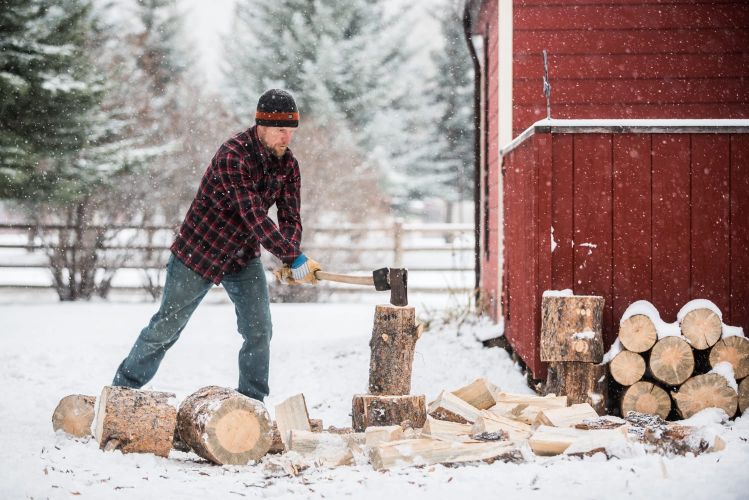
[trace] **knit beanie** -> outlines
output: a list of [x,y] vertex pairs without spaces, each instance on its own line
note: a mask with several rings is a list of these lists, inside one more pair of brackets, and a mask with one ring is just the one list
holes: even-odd
[[298,127],[299,115],[297,107],[293,97],[288,92],[278,89],[270,89],[261,96],[258,102],[256,113],[256,124],[259,125],[273,127],[290,127],[294,128]]

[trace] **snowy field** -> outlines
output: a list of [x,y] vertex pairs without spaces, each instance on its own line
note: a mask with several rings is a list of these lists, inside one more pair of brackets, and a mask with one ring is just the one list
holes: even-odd
[[[728,446],[718,453],[692,457],[665,458],[637,453],[628,458],[607,460],[601,454],[584,459],[532,457],[522,464],[482,464],[457,467],[436,466],[376,472],[360,456],[357,466],[305,471],[298,477],[271,477],[265,464],[220,467],[207,464],[192,454],[173,452],[168,459],[100,451],[95,442],[70,439],[52,431],[51,415],[60,398],[73,392],[98,396],[102,386],[109,383],[115,369],[156,307],[153,303],[83,303],[61,304],[41,296],[0,295],[0,382],[2,386],[0,449],[0,498],[233,498],[237,497],[417,499],[530,498],[586,499],[633,498],[682,499],[699,498],[734,499],[749,498],[749,418],[744,417],[719,428]],[[274,334],[272,343],[271,394],[266,402],[272,414],[273,405],[298,392],[304,392],[312,418],[322,418],[325,426],[350,426],[351,396],[366,391],[373,304],[273,304]],[[510,392],[528,392],[523,376],[504,350],[483,348],[474,336],[487,328],[486,324],[428,330],[416,346],[412,391],[433,399],[442,388],[454,389],[482,375]],[[175,392],[180,399],[204,385],[236,386],[236,356],[240,345],[231,305],[207,302],[200,307],[175,347],[170,351],[149,389]]]

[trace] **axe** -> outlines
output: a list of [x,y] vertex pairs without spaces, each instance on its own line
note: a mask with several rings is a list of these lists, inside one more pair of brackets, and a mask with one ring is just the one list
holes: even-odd
[[405,306],[408,304],[407,295],[407,269],[401,268],[381,268],[373,271],[371,276],[356,276],[331,273],[323,271],[315,271],[315,277],[320,280],[351,284],[369,286],[374,286],[375,290],[380,291],[391,290],[390,304],[397,306]]

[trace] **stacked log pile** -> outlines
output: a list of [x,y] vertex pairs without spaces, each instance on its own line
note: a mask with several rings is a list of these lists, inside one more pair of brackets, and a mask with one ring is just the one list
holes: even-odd
[[688,303],[680,310],[675,323],[665,323],[654,306],[646,301],[638,301],[632,304],[622,316],[617,339],[606,357],[611,378],[616,384],[614,391],[618,396],[620,413],[625,417],[630,410],[655,415],[663,419],[688,418],[704,408],[715,407],[724,410],[730,418],[746,410],[749,385],[745,380],[749,374],[749,343],[740,328],[723,325],[721,311],[712,303],[706,300],[696,300]]

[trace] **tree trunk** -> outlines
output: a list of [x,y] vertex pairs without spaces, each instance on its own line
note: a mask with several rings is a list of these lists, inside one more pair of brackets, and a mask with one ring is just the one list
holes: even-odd
[[95,432],[95,437],[101,448],[107,450],[119,449],[124,453],[152,453],[166,458],[171,450],[176,424],[177,411],[174,401],[175,395],[171,393],[137,390],[121,387],[104,386],[99,399]]
[[378,305],[375,312],[374,327],[370,343],[371,351],[369,382],[369,393],[375,395],[406,395],[410,393],[412,367],[415,345],[419,335],[416,323],[414,307],[398,307],[390,305]]
[[655,379],[668,385],[677,386],[683,383],[692,375],[695,365],[694,355],[690,346],[686,341],[679,337],[675,336],[669,336],[658,341],[651,351],[649,363],[650,371]]
[[606,395],[607,391],[606,374],[606,365],[582,362],[549,362],[547,381],[544,392],[548,394],[565,395],[569,405],[581,403],[589,403],[599,415],[606,414]]
[[251,460],[260,460],[268,451],[272,442],[272,424],[268,413],[262,403],[230,389],[214,386],[209,386],[201,389],[186,398],[180,406],[178,417],[178,429],[181,439],[200,456],[216,464],[244,465]]
[[68,434],[77,437],[82,437],[91,436],[91,427],[94,417],[95,402],[96,400],[95,396],[77,395],[68,395],[61,399],[54,411],[52,418],[53,428],[56,431],[61,430]]
[[713,346],[721,338],[722,330],[722,322],[719,316],[714,312],[709,309],[703,308],[690,311],[684,318],[680,324],[682,334],[689,340],[690,344],[694,349],[703,350]]
[[666,391],[660,387],[652,383],[643,381],[638,381],[627,389],[621,401],[621,415],[626,418],[627,414],[631,411],[659,416],[664,419],[669,415],[672,406],[671,399]]
[[620,323],[619,338],[622,345],[628,350],[637,353],[642,353],[652,348],[657,340],[657,330],[648,316],[638,314],[631,317]]
[[352,426],[354,431],[363,433],[368,426],[382,426],[399,425],[408,420],[413,428],[422,428],[426,420],[426,411],[425,396],[403,395],[399,396],[391,395],[354,395],[352,403]]
[[609,365],[610,374],[615,381],[624,386],[630,386],[639,381],[644,375],[646,371],[646,364],[642,355],[629,351],[623,350],[613,358]]
[[734,374],[736,380],[741,380],[749,375],[749,340],[743,337],[731,336],[720,340],[712,347],[709,357],[710,366],[713,368],[720,362],[729,362],[733,366]]
[[540,354],[542,361],[572,361],[601,363],[603,355],[602,326],[602,314],[604,303],[603,297],[597,296],[578,296],[556,297],[542,297],[541,349]]
[[723,409],[729,417],[733,417],[737,411],[738,399],[737,392],[729,386],[727,380],[722,376],[716,373],[708,373],[690,378],[679,388],[678,392],[672,392],[673,397],[680,415],[684,418],[688,418],[703,409],[713,407]]

